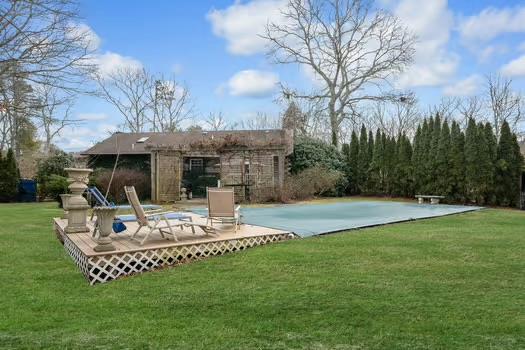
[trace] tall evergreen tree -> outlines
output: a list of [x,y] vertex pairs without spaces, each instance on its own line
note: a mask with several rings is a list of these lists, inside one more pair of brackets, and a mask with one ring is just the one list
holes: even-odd
[[359,139],[355,131],[352,131],[351,140],[349,148],[349,163],[351,179],[350,180],[350,190],[352,194],[358,193],[359,185],[358,181],[359,157]]
[[3,160],[1,165],[3,169],[0,180],[0,201],[11,201],[15,200],[18,192],[18,185],[20,176],[15,157],[13,150],[9,149],[6,156],[5,160]]
[[413,188],[415,192],[421,192],[423,172],[421,166],[423,159],[423,151],[422,128],[420,123],[417,128],[416,134],[415,134],[413,142],[414,146],[413,145],[412,160],[412,171],[413,169],[412,176],[413,180],[414,188]]
[[517,206],[519,203],[519,191],[520,185],[519,183],[523,164],[523,160],[516,137],[511,131],[507,122],[504,122],[501,127],[499,143],[497,147],[496,178],[496,186],[495,191],[498,204],[506,206]]
[[450,148],[450,131],[447,120],[445,120],[441,128],[440,136],[438,142],[437,150],[434,160],[435,167],[434,171],[435,177],[435,193],[439,195],[445,195],[449,200],[451,193],[451,184],[449,152]]
[[373,131],[371,130],[369,130],[368,135],[368,157],[369,161],[371,161],[373,157],[374,142],[374,138]]
[[412,159],[413,153],[410,141],[405,134],[402,134],[397,141],[397,155],[395,167],[396,168],[393,194],[406,197],[412,196],[414,194],[412,172],[413,174],[412,165]]
[[389,195],[393,194],[395,186],[395,175],[397,160],[397,144],[395,138],[384,135],[384,159],[382,167],[382,172],[384,175],[384,193]]
[[358,149],[358,160],[356,176],[357,178],[357,191],[362,193],[366,191],[366,184],[367,174],[370,162],[368,146],[368,137],[366,128],[364,123],[361,128]]
[[350,157],[350,145],[347,143],[343,143],[341,147],[341,156],[343,160],[344,164],[344,172],[346,176],[349,186],[347,186],[345,190],[346,194],[352,194],[352,190],[351,187],[353,183],[354,179],[354,177],[352,173],[352,169],[350,165],[351,160]]
[[465,156],[465,175],[466,197],[469,201],[476,200],[478,193],[477,187],[478,183],[477,179],[478,173],[478,154],[477,137],[478,135],[477,130],[477,126],[474,120],[471,117],[468,122],[467,127],[465,133],[465,144],[464,148]]
[[451,128],[449,155],[449,171],[450,191],[451,199],[455,201],[465,202],[465,137],[459,125],[456,121],[453,121]]
[[419,165],[421,174],[419,191],[423,193],[427,191],[432,181],[432,162],[431,157],[434,157],[431,153],[432,137],[433,133],[434,121],[432,117],[423,122],[422,133],[421,158],[421,162]]
[[485,173],[487,184],[487,188],[485,198],[485,203],[492,204],[496,203],[494,184],[496,167],[497,151],[497,140],[495,135],[491,124],[487,122],[485,125],[480,125],[480,128],[483,128],[483,132],[485,133],[485,138],[487,145],[488,153],[486,161],[488,167]]
[[430,125],[431,128],[429,136],[430,137],[429,154],[426,163],[426,181],[425,192],[430,193],[438,193],[439,189],[437,186],[436,180],[439,175],[439,171],[438,166],[437,159],[439,152],[439,144],[441,136],[441,119],[438,113],[433,120],[433,124]]
[[494,165],[490,148],[491,137],[487,135],[484,124],[480,122],[477,126],[478,143],[477,141],[477,155],[478,161],[477,165],[478,169],[478,174],[477,178],[478,184],[478,195],[477,202],[481,204],[486,204],[491,192],[494,173]]
[[385,139],[380,129],[377,129],[374,145],[373,156],[370,166],[368,177],[369,186],[368,186],[370,191],[375,194],[379,194],[383,193],[384,189],[383,167],[384,161],[384,153]]

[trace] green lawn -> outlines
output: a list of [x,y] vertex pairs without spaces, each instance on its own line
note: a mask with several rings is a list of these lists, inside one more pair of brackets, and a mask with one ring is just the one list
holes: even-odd
[[323,237],[289,241],[128,278],[90,287],[57,240],[52,229],[51,217],[60,214],[53,204],[9,204],[0,206],[0,348],[80,348],[273,349],[496,349],[525,348],[525,212],[495,209],[428,220],[378,227]]

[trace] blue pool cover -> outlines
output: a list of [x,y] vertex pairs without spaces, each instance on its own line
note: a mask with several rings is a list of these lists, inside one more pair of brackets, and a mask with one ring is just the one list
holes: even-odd
[[[273,228],[288,231],[304,237],[346,230],[418,219],[436,217],[482,209],[481,207],[452,205],[439,205],[378,201],[358,201],[354,202],[344,202],[324,204],[296,204],[254,208],[241,208],[242,223]],[[200,215],[204,212],[196,210]]]

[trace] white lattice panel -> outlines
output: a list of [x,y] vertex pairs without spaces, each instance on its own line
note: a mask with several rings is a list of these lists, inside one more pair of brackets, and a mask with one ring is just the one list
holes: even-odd
[[75,263],[87,279],[90,280],[89,275],[89,264],[88,257],[84,255],[80,249],[72,242],[66,234],[61,234],[62,239],[65,249],[68,253],[73,259]]
[[283,233],[218,241],[204,243],[183,245],[159,248],[133,252],[120,253],[116,252],[105,255],[88,257],[83,254],[80,250],[65,234],[61,235],[64,241],[64,246],[91,285],[110,281],[122,276],[136,274],[166,266],[184,263],[194,260],[241,250],[256,246],[288,239],[294,236]]

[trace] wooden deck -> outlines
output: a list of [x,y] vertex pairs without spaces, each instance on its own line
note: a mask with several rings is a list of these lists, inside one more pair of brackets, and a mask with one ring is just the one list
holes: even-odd
[[[111,235],[116,250],[109,252],[97,252],[93,250],[96,244],[92,238],[93,222],[89,222],[90,232],[82,233],[66,234],[64,230],[67,223],[66,219],[54,218],[54,225],[57,236],[63,243],[66,250],[91,284],[102,283],[124,276],[143,272],[166,266],[179,264],[215,255],[219,255],[244,249],[255,246],[289,239],[295,236],[289,232],[258,226],[242,224],[236,233],[231,227],[217,225],[219,234],[215,236],[207,235],[196,227],[196,234],[191,233],[190,228],[185,228],[184,233],[177,233],[178,241],[163,238],[157,233],[153,233],[141,247],[138,240],[130,239],[129,234],[134,232],[138,225],[134,222],[126,222],[127,231]],[[205,223],[205,219],[199,215],[188,213],[196,223]],[[139,233],[137,238],[141,238],[142,233]]]

